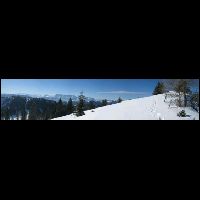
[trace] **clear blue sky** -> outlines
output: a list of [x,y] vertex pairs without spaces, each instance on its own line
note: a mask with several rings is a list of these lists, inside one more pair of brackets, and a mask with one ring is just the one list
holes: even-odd
[[155,86],[158,81],[157,79],[1,79],[1,93],[9,93],[14,94],[18,93],[37,94],[42,95],[49,94],[47,95],[64,94],[69,94],[78,95],[82,90],[87,97],[93,97],[99,99],[115,99],[121,97],[124,99],[129,99],[137,97],[147,96],[151,95],[153,90]]

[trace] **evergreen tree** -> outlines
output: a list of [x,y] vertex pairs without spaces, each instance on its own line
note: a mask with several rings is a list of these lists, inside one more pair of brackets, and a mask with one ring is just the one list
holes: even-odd
[[94,101],[90,101],[88,107],[89,110],[95,109],[96,107],[94,103]]
[[50,115],[51,113],[49,108],[48,108],[45,113],[44,116],[44,120],[49,120],[50,119]]
[[83,92],[81,92],[81,93],[78,98],[79,98],[79,99],[76,110],[76,116],[80,116],[85,115],[84,111],[85,101],[85,95],[84,97]]
[[26,115],[27,115],[26,111],[25,106],[24,106],[21,112],[21,120],[26,120]]
[[10,120],[10,111],[7,107],[5,110],[5,120]]
[[117,101],[117,103],[121,103],[122,101],[121,97],[119,97]]
[[160,82],[158,82],[153,92],[153,95],[163,94],[165,91],[165,87],[164,83]]
[[64,115],[63,103],[61,99],[60,99],[58,103],[57,102],[56,111],[56,115],[55,113],[56,117],[60,117]]
[[50,108],[49,106],[50,114],[50,119],[57,117],[56,116],[56,104],[57,106],[56,101],[53,105],[52,104]]
[[67,104],[67,114],[70,114],[74,112],[74,108],[73,103],[71,98],[70,98]]
[[20,118],[20,112],[17,112],[16,115],[16,119],[19,120]]
[[44,119],[47,120],[52,119],[57,117],[56,114],[57,103],[55,102],[51,102],[53,103],[50,103],[47,107],[45,112]]
[[102,106],[106,106],[108,104],[106,99],[102,100]]
[[30,106],[29,115],[29,120],[37,120],[38,119],[37,112],[37,107],[36,102],[32,101]]
[[5,118],[5,112],[2,108],[1,110],[1,120],[4,120]]

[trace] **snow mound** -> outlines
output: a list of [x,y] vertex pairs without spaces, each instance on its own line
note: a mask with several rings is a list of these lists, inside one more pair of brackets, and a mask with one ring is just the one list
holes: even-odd
[[[153,96],[136,99],[124,101],[120,103],[98,108],[91,110],[85,111],[85,115],[83,116],[77,117],[73,114],[53,119],[54,120],[195,120],[199,120],[199,113],[191,108],[189,107],[184,108],[180,108],[176,106],[169,106],[169,103],[165,101],[165,94],[161,94],[159,95],[155,95]],[[177,115],[181,110],[185,110],[186,114],[187,112],[187,117],[178,117]]]

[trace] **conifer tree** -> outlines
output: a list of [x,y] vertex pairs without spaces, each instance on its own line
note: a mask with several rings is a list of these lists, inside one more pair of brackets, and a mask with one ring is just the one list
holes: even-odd
[[26,120],[26,114],[27,116],[26,111],[25,106],[22,110],[21,115],[21,120]]
[[5,112],[2,108],[1,110],[1,120],[4,120],[5,118]]
[[117,101],[117,103],[121,103],[122,101],[121,97],[119,97]]
[[85,101],[85,95],[84,97],[83,92],[81,92],[81,93],[78,98],[79,98],[79,99],[76,109],[76,116],[80,116],[85,115],[84,111]]
[[29,114],[29,120],[37,120],[38,119],[37,116],[37,106],[35,102],[33,101],[31,104]]
[[102,106],[106,106],[108,103],[107,104],[107,99],[103,99],[105,100],[102,100]]
[[71,98],[70,98],[67,104],[67,114],[70,114],[74,112],[74,108],[73,103]]
[[165,88],[164,83],[160,82],[158,82],[153,92],[153,95],[163,94],[165,92]]
[[16,115],[16,119],[19,120],[20,118],[20,112],[17,112]]
[[63,108],[63,103],[61,99],[61,97],[57,104],[56,109],[56,116],[59,117],[63,116],[64,115]]
[[6,108],[5,111],[5,120],[10,120],[10,112],[8,108]]
[[94,103],[94,101],[90,101],[88,106],[89,110],[95,109],[96,107]]

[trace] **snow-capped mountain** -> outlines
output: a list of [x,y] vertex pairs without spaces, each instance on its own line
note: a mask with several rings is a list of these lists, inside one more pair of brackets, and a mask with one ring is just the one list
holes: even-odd
[[58,94],[54,95],[46,95],[42,97],[48,100],[59,101],[60,99],[65,102],[69,100],[71,97],[72,101],[76,101],[79,99],[74,95],[69,95]]
[[[191,120],[196,119],[194,120],[199,120],[199,113],[195,110],[190,107],[182,108],[175,106],[170,103],[172,99],[166,99],[165,93],[158,95],[147,97],[130,100],[124,101],[120,103],[98,108],[91,110],[85,111],[85,115],[77,117],[73,114],[53,119],[56,120]],[[179,117],[177,114],[184,109],[186,113],[186,117]]]
[[[78,101],[78,97],[74,95],[69,95],[57,94],[55,95],[51,95],[53,96],[47,95],[46,95],[41,98],[44,98],[48,100],[50,100],[59,101],[60,99],[65,102],[69,101],[70,97],[74,102]],[[90,101],[96,101],[96,99],[88,97],[85,97],[85,101],[89,102]]]
[[[51,95],[45,94],[47,95],[40,95],[34,94],[36,95],[28,94],[21,93],[19,94],[1,94],[1,99],[10,98],[8,97],[16,96],[20,96],[32,98],[43,98],[47,100],[59,101],[60,99],[65,102],[69,101],[70,97],[74,102],[78,101],[78,97],[74,95],[65,95],[61,94]],[[97,101],[96,99],[89,97],[85,97],[85,101],[87,102],[92,101]]]

